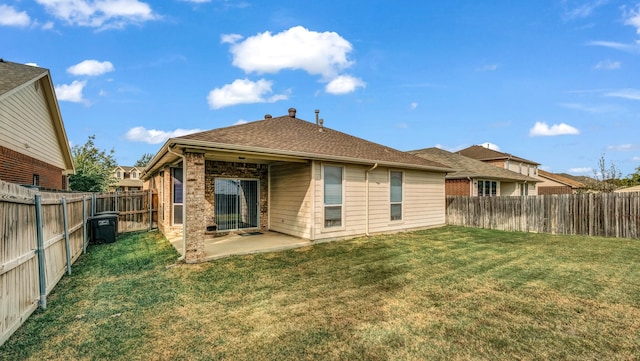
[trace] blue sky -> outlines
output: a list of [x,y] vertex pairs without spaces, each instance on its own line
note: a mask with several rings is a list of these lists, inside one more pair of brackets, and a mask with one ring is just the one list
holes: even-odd
[[592,176],[602,154],[626,176],[640,165],[640,1],[590,0],[486,1],[314,1],[188,0],[0,0],[0,57],[10,61],[35,64],[50,69],[70,143],[82,144],[93,134],[100,149],[113,149],[120,165],[131,165],[145,153],[155,153],[168,137],[262,119],[265,114],[284,115],[289,107],[297,107],[299,118],[314,121],[316,108],[328,127],[404,151],[435,146],[454,151],[476,144],[487,144],[499,150],[541,163],[544,170]]

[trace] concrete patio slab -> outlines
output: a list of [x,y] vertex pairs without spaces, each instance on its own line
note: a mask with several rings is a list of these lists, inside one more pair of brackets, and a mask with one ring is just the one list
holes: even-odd
[[[231,234],[219,237],[205,238],[205,257],[203,261],[209,261],[237,255],[242,255],[260,253],[275,252],[313,245],[311,241],[275,232],[264,232],[257,234]],[[183,254],[182,236],[168,238],[169,241],[180,254]]]

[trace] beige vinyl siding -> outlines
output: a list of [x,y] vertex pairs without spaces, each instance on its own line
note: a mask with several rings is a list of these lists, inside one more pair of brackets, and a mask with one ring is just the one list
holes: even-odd
[[[315,240],[339,238],[361,235],[365,234],[365,206],[366,202],[365,195],[365,174],[367,167],[345,164],[316,162],[315,170],[316,184],[316,212],[315,223],[316,229]],[[343,167],[343,212],[342,227],[324,228],[324,190],[322,178],[322,168],[324,165],[337,166]]]
[[312,222],[311,211],[312,195],[311,182],[311,168],[310,164],[291,163],[277,163],[270,166],[270,188],[269,211],[270,229],[282,233],[304,238],[311,238],[311,226]]
[[37,90],[33,83],[0,101],[0,140],[0,145],[57,167],[63,169],[67,168],[54,126],[41,85]]
[[517,183],[513,182],[503,182],[505,181],[501,182],[500,192],[499,196],[518,196],[519,194],[519,189]]
[[369,233],[378,233],[420,228],[441,225],[445,224],[445,197],[444,174],[410,170],[404,170],[403,197],[403,216],[401,221],[390,221],[390,200],[389,169],[383,168],[374,170],[370,175],[369,192],[370,196],[369,205]]

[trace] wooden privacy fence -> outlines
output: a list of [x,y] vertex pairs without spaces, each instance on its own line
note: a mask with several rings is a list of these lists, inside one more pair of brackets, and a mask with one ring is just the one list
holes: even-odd
[[154,226],[154,195],[150,192],[137,192],[125,195],[77,193],[45,193],[0,181],[0,233],[2,237],[0,241],[0,345],[4,343],[38,307],[46,309],[46,298],[65,273],[71,274],[71,266],[86,249],[90,236],[87,221],[92,214],[105,211],[120,211],[119,233],[141,230],[148,230]]
[[447,196],[446,203],[447,224],[501,230],[546,233],[555,234],[601,236],[628,238],[640,238],[640,193],[591,193],[587,194],[573,194],[507,197],[479,197]]

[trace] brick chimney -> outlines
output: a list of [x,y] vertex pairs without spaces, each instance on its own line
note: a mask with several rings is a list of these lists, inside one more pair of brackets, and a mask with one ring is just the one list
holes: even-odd
[[296,114],[296,109],[294,108],[289,108],[288,111],[289,117],[295,118]]

